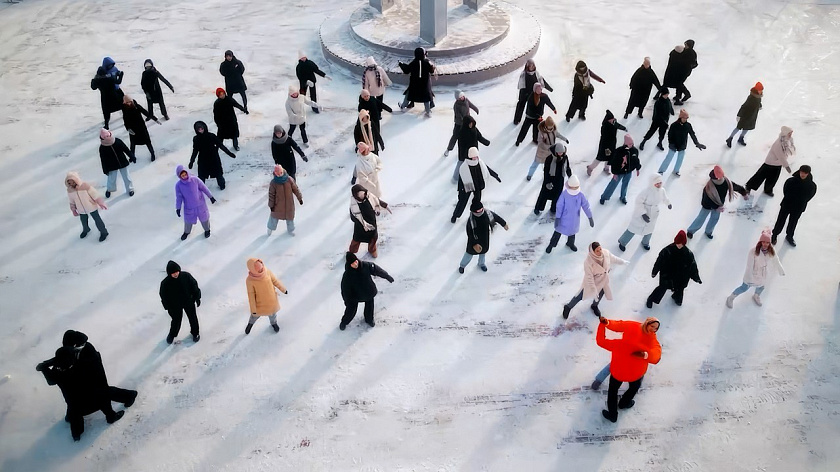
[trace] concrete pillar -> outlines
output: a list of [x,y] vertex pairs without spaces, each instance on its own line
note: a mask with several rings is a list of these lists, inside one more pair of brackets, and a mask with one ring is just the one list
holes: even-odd
[[468,6],[472,10],[476,11],[488,2],[488,0],[463,0],[463,4]]
[[441,41],[447,34],[447,0],[420,0],[420,38],[434,45]]
[[381,13],[383,13],[390,8],[394,6],[394,0],[369,0],[369,5],[374,8]]

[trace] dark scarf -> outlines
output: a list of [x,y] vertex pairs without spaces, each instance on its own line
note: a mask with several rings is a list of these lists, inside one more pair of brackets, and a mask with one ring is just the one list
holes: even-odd
[[278,176],[274,175],[273,180],[276,183],[282,185],[286,183],[288,181],[289,175],[286,171],[282,176]]
[[[365,72],[370,71],[374,71],[376,78],[377,86],[381,87],[382,85],[381,76],[377,64],[372,66],[368,66],[365,68]],[[364,72],[363,77],[363,81],[362,88],[367,89],[366,77],[368,76]]]

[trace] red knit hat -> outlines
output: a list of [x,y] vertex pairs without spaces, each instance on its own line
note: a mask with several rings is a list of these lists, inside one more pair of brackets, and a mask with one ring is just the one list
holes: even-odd
[[687,236],[685,231],[684,230],[680,230],[677,234],[674,239],[674,243],[677,244],[686,245],[687,243]]
[[756,82],[754,89],[758,91],[758,92],[762,92],[764,89],[764,87],[762,83],[760,82]]
[[217,88],[215,92],[215,93],[218,99],[219,98],[221,94],[225,94],[226,93],[224,89],[222,88]]

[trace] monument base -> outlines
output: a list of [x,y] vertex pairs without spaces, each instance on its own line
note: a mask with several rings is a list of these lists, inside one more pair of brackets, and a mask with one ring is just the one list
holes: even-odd
[[459,0],[450,0],[448,7],[448,35],[435,45],[420,40],[419,0],[403,0],[382,14],[364,2],[353,8],[340,11],[325,20],[320,28],[322,49],[328,60],[361,75],[366,57],[373,56],[395,82],[403,84],[408,82],[396,63],[401,61],[407,63],[413,59],[413,52],[416,47],[424,47],[437,69],[436,85],[451,85],[482,82],[523,67],[526,60],[534,55],[539,45],[541,32],[539,23],[535,17],[515,6],[503,1],[489,2],[477,11]]

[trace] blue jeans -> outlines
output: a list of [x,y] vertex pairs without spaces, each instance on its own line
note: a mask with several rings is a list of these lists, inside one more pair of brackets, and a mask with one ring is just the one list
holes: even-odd
[[[270,216],[267,225],[268,229],[273,231],[277,229],[277,227],[279,220],[275,218]],[[295,229],[294,220],[285,220],[288,233],[293,233]]]
[[626,199],[627,189],[632,176],[632,171],[625,174],[614,174],[613,179],[612,177],[600,198],[604,200],[609,200],[618,184],[621,183],[621,190],[620,195],[622,199]]
[[[733,291],[731,294],[737,296],[749,290],[750,286],[746,283],[743,283]],[[755,286],[755,294],[760,295],[764,290],[765,286]]]
[[[466,267],[469,263],[473,257],[473,255],[466,252],[465,253],[460,263],[460,267]],[[486,267],[485,262],[485,258],[486,254],[478,254],[478,263],[479,267]]]
[[459,179],[460,174],[459,173],[460,169],[464,162],[465,161],[459,160],[458,160],[456,164],[452,179],[454,181],[453,182],[457,183]]
[[[408,98],[408,94],[406,94],[404,99],[400,106],[402,108],[403,108],[407,107],[410,102]],[[431,112],[431,102],[423,102],[426,114]]]
[[131,179],[129,174],[128,167],[124,167],[117,170],[110,171],[107,175],[107,182],[106,187],[109,192],[115,192],[117,189],[117,173],[121,174],[127,193],[134,190],[133,183]]
[[[619,243],[623,246],[626,246],[635,235],[635,234],[628,230],[626,230],[619,239]],[[642,245],[649,247],[650,240],[652,236],[652,232],[647,234],[643,235],[642,241]]]
[[708,223],[706,226],[706,234],[711,236],[719,219],[721,212],[704,208],[701,207],[699,214],[691,224],[687,230],[688,233],[696,233],[702,226],[708,216]]
[[[748,131],[749,130],[741,130],[739,140],[743,140],[744,137]],[[732,139],[739,130],[737,127],[732,131],[732,132],[729,137],[729,139]]]
[[596,375],[595,380],[600,383],[603,383],[610,374],[610,363],[609,363]]
[[528,177],[532,177],[539,166],[541,164],[537,161],[536,157],[530,166],[528,172]]
[[681,167],[685,154],[685,150],[677,151],[673,148],[669,148],[669,150],[665,158],[659,168],[658,173],[663,174],[668,168],[673,157],[676,152],[677,158],[674,170],[675,173],[678,173]]

